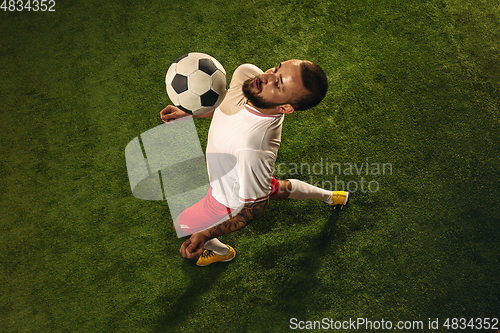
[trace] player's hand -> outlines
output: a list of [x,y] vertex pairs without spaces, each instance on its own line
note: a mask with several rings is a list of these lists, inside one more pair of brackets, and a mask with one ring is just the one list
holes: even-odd
[[181,245],[180,252],[183,257],[188,259],[199,258],[202,254],[204,250],[204,245],[207,240],[206,236],[199,232],[194,234]]
[[171,122],[176,119],[178,119],[190,115],[177,107],[176,107],[172,105],[169,105],[160,111],[160,116],[162,121],[166,123]]

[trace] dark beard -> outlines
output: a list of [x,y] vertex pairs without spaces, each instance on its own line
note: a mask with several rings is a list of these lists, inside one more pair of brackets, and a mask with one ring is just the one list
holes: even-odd
[[251,78],[246,80],[243,84],[242,89],[244,95],[248,100],[249,103],[255,107],[261,109],[270,109],[280,105],[280,104],[269,102],[263,99],[259,94],[252,91],[254,79],[256,78]]

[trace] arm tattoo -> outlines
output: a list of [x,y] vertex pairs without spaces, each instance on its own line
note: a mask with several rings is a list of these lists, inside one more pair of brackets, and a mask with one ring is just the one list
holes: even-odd
[[231,233],[244,227],[263,215],[268,205],[268,200],[263,201],[245,204],[239,213],[233,216],[224,222],[210,228],[206,230],[211,238],[215,238],[225,234]]

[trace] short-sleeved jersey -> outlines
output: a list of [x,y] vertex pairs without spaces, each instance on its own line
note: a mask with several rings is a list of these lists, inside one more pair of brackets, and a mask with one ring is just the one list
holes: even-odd
[[213,197],[222,204],[232,209],[236,209],[244,203],[261,201],[267,199],[271,190],[271,182],[278,150],[280,145],[282,126],[284,115],[266,115],[248,105],[242,91],[243,82],[248,79],[264,73],[254,65],[245,64],[238,67],[233,74],[229,90],[221,106],[215,110],[209,131],[206,153],[207,157],[207,164]]

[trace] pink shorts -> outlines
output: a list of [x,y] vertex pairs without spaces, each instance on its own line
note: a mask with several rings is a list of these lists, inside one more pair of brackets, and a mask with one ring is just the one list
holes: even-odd
[[[212,188],[210,187],[206,196],[197,203],[183,211],[179,217],[179,223],[181,228],[185,233],[190,234],[203,230],[221,221],[229,216],[231,212],[231,210],[217,201],[212,195]],[[274,196],[279,189],[279,182],[272,176],[270,199]]]

